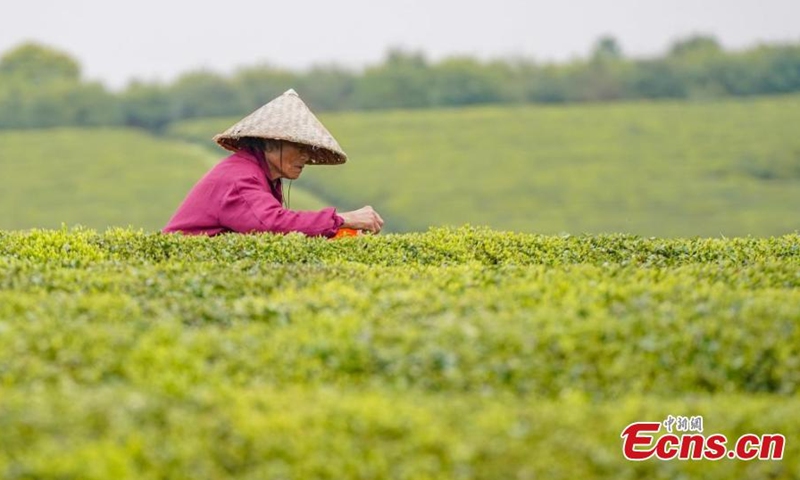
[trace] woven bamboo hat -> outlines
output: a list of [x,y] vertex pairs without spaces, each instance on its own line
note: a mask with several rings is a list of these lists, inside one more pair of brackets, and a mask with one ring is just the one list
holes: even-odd
[[215,136],[214,141],[227,150],[235,151],[239,149],[239,140],[244,137],[251,137],[289,141],[310,147],[312,154],[309,164],[341,164],[346,162],[347,156],[334,138],[310,110],[294,90],[290,89],[241,120],[222,133]]

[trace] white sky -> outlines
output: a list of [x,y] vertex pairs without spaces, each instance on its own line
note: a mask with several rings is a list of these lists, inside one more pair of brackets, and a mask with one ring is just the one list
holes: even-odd
[[0,0],[0,53],[26,40],[35,40],[67,51],[81,62],[86,77],[100,80],[112,87],[123,87],[132,77],[167,81],[188,70],[207,68],[227,74],[237,67],[266,63],[294,69],[306,68],[315,63],[337,63],[355,68],[380,61],[391,45],[422,50],[433,60],[455,54],[469,54],[484,58],[524,55],[539,60],[563,60],[587,54],[595,40],[604,33],[616,36],[627,55],[641,56],[663,53],[674,39],[696,32],[714,34],[727,48],[742,48],[760,42],[800,42],[800,0],[494,0],[486,3],[467,0],[386,1],[374,0],[220,0],[213,2],[206,0]]

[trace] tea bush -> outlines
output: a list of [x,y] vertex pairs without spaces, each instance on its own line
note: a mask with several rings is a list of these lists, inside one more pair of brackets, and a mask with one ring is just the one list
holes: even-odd
[[[334,241],[291,235],[185,237],[114,228],[103,233],[82,229],[0,232],[0,474],[8,478],[681,478],[688,476],[795,479],[799,472],[800,300],[800,236],[718,239],[661,239],[619,235],[551,237],[464,227],[409,234],[358,237]],[[706,434],[782,433],[788,438],[783,461],[626,462],[622,456],[620,433],[631,421],[659,421],[670,415],[704,415]]]

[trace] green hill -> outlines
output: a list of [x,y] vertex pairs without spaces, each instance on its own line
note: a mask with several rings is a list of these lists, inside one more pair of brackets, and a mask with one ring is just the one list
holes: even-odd
[[[661,236],[777,235],[798,229],[796,207],[800,202],[800,95],[697,103],[626,103],[540,107],[486,107],[461,110],[366,112],[323,115],[322,119],[352,158],[345,166],[310,168],[300,181],[322,197],[351,208],[370,203],[380,211],[394,230],[424,229],[430,225],[471,223],[509,230],[548,233],[620,232]],[[210,136],[232,123],[233,119],[208,119],[174,125],[170,134],[211,146]]]
[[[484,224],[499,229],[545,233],[589,233],[616,232],[658,236],[777,235],[798,230],[795,205],[800,204],[800,95],[703,103],[642,103],[541,107],[491,107],[456,110],[340,113],[322,117],[352,158],[344,167],[311,167],[292,188],[292,208],[317,209],[328,203],[343,209],[372,204],[387,218],[389,231],[423,230],[432,225]],[[210,137],[230,124],[233,119],[205,119],[174,125],[166,139],[126,129],[0,131],[0,177],[5,180],[0,197],[0,229],[59,226],[63,222],[101,228],[113,225],[142,227],[150,230],[162,227],[193,183],[226,153],[211,143]]]
[[[158,138],[139,131],[120,129],[55,129],[30,131],[0,131],[0,176],[3,180],[3,187],[0,191],[0,229],[19,229],[37,227],[57,227],[62,223],[84,225],[102,229],[112,225],[141,227],[150,230],[160,229],[167,221],[191,187],[223,155],[215,156],[206,150],[185,142]],[[300,208],[318,208],[322,203],[301,189],[292,188],[292,204]]]

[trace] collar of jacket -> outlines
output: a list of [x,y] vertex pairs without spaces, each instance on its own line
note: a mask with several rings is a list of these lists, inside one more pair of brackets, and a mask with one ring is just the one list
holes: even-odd
[[258,165],[262,171],[268,183],[273,190],[280,192],[281,190],[282,183],[280,178],[273,180],[270,171],[264,152],[257,152],[249,150],[239,150],[236,154]]

